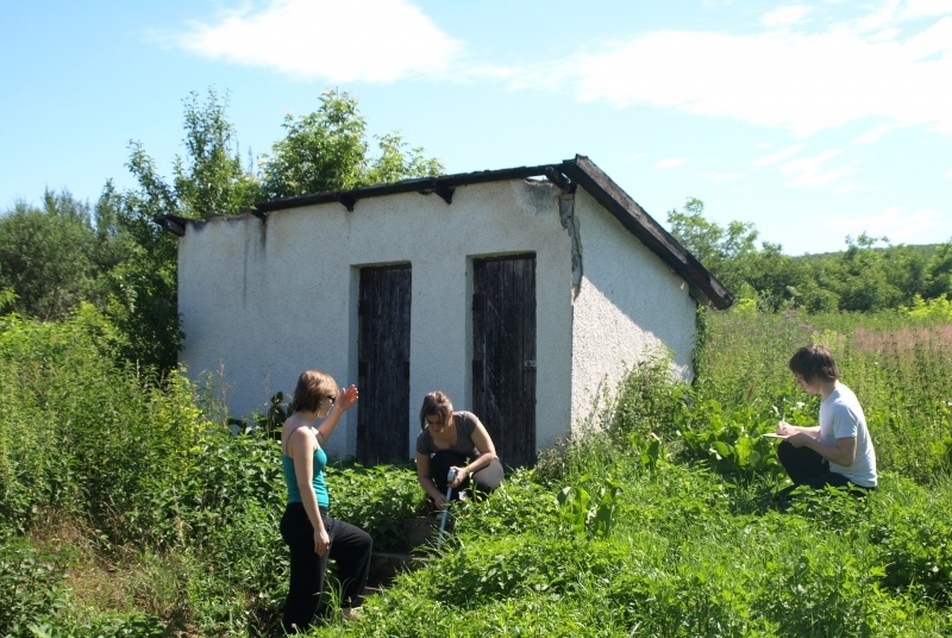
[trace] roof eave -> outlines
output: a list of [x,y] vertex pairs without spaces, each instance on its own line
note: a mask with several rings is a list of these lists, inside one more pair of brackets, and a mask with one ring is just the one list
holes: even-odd
[[439,193],[454,189],[456,186],[541,176],[550,165],[541,165],[464,173],[403,180],[398,182],[360,187],[347,190],[329,191],[307,195],[269,200],[256,204],[257,209],[266,213],[289,208],[340,201],[343,194],[347,200],[355,202],[361,199],[401,193]]
[[612,179],[585,156],[577,156],[572,160],[567,160],[561,164],[561,170],[571,179],[579,184],[618,219],[620,223],[658,256],[688,283],[696,298],[706,301],[718,309],[725,309],[733,305],[733,297],[721,283],[679,242],[649,215],[622,189]]
[[[312,205],[336,202],[343,204],[348,210],[353,210],[357,200],[401,193],[437,194],[449,204],[456,186],[537,177],[545,177],[556,183],[564,182],[558,175],[565,175],[572,183],[567,187],[574,188],[580,184],[598,202],[615,216],[623,226],[657,255],[688,284],[695,298],[701,303],[707,303],[718,309],[725,309],[733,305],[733,297],[719,281],[679,242],[649,215],[621,188],[586,156],[578,155],[560,163],[464,173],[404,180],[398,182],[270,200],[258,203],[252,212],[263,220],[273,211]],[[157,217],[155,221],[180,237],[188,220],[171,215]]]

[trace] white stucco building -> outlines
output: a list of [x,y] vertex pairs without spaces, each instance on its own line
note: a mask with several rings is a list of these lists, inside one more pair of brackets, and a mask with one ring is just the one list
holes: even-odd
[[616,384],[635,361],[662,346],[672,353],[678,372],[689,376],[698,303],[727,308],[732,297],[710,273],[589,159],[579,156],[556,164],[445,176],[267,202],[243,216],[213,217],[200,221],[162,215],[155,221],[179,236],[179,307],[185,339],[180,358],[193,378],[220,371],[230,413],[242,417],[265,411],[270,397],[280,390],[289,396],[300,371],[315,367],[331,373],[341,385],[357,383],[361,397],[327,447],[330,454],[369,462],[410,460],[419,426],[418,412],[424,393],[441,388],[459,409],[472,409],[488,426],[503,462],[511,466],[533,462],[536,450],[548,447],[590,417],[597,393]]

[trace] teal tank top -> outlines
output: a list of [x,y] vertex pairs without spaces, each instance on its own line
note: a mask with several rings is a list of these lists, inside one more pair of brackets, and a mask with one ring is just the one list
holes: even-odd
[[[327,462],[327,455],[321,447],[316,448],[313,458],[313,471],[312,486],[319,506],[325,508],[329,507],[329,499],[324,478],[324,472]],[[302,501],[295,474],[293,458],[282,453],[282,466],[288,494],[287,503],[301,503]]]

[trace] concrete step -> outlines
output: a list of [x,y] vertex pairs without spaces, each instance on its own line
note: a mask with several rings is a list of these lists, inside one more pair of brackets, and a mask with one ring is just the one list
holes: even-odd
[[373,552],[367,586],[370,589],[378,590],[389,584],[397,574],[412,570],[425,564],[427,557],[417,554],[390,552]]
[[[392,551],[374,551],[372,555],[370,573],[367,586],[369,593],[384,587],[399,573],[417,568],[425,564],[427,557],[426,549],[435,546],[439,538],[440,518],[436,516],[410,518],[403,523],[405,535],[407,541],[405,547]],[[453,526],[452,519],[448,519],[443,534],[451,533]]]

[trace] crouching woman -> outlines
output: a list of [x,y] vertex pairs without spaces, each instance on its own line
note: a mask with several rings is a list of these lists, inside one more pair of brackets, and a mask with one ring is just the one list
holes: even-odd
[[[443,508],[447,492],[451,487],[450,500],[457,499],[462,491],[469,489],[476,495],[493,491],[501,485],[504,477],[504,471],[488,431],[476,415],[468,411],[454,411],[453,404],[447,395],[439,390],[425,395],[420,412],[421,431],[416,440],[416,461],[418,481],[436,508]],[[455,471],[455,478],[448,480],[449,470]]]

